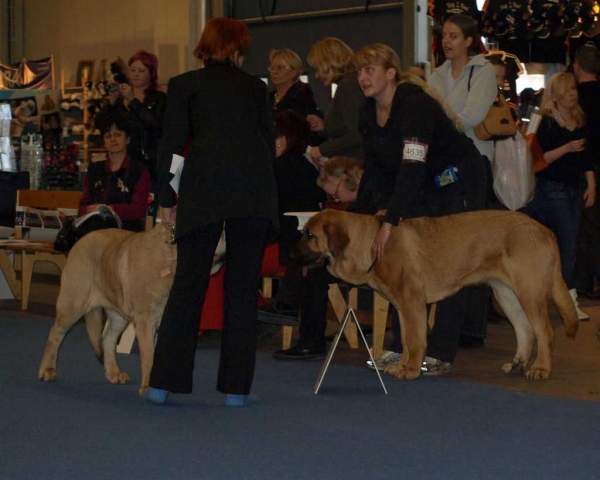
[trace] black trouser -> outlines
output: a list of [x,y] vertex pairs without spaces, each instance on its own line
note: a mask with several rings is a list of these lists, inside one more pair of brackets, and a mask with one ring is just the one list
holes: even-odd
[[[199,321],[208,285],[213,256],[223,228],[222,222],[204,226],[178,239],[177,243],[178,253],[177,270],[159,330],[150,383],[152,387],[176,393],[188,393],[192,392],[194,363]],[[256,356],[256,309],[260,278],[260,271],[270,220],[265,218],[234,218],[226,221],[225,227],[227,240],[226,267],[224,280],[225,302],[222,340],[217,389],[221,392],[229,394],[249,394],[253,378]]]
[[597,191],[596,201],[592,207],[587,208],[583,208],[579,233],[576,257],[574,277],[574,283],[577,289],[589,292],[593,292],[595,280],[600,280],[600,191]]

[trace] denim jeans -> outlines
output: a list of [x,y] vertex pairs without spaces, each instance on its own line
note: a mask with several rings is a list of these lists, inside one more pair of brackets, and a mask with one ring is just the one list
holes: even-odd
[[582,199],[584,191],[583,187],[576,187],[538,177],[534,200],[526,207],[525,212],[551,229],[557,238],[561,262],[562,275],[569,289],[574,288],[574,264],[577,247],[578,233],[581,219]]

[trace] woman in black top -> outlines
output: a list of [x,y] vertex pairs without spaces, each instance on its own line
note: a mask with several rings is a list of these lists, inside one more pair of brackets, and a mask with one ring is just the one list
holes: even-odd
[[[400,74],[400,62],[396,53],[386,45],[376,44],[362,48],[356,55],[359,83],[368,100],[360,113],[359,128],[364,137],[365,170],[359,189],[357,204],[361,210],[372,210],[383,216],[382,227],[371,248],[378,260],[383,256],[392,228],[402,228],[401,220],[421,216],[438,216],[484,208],[486,199],[485,178],[489,171],[489,163],[479,152],[471,140],[460,132],[457,118],[432,89],[416,76]],[[435,354],[428,349],[428,354],[435,358],[426,373],[437,374],[448,371],[453,360],[464,319],[458,312],[455,296],[438,303],[435,328],[441,340],[437,345]]]
[[586,154],[586,131],[584,127],[584,114],[578,103],[578,97],[574,75],[569,73],[559,73],[551,77],[546,87],[542,101],[541,110],[544,115],[536,135],[548,166],[536,174],[536,191],[532,206],[527,209],[550,228],[557,237],[561,260],[562,273],[578,311],[579,319],[589,319],[588,315],[577,308],[577,294],[574,284],[574,265],[582,206],[589,207],[595,203],[596,187],[594,168]]
[[[149,170],[153,186],[155,187],[157,178],[156,167],[158,143],[162,134],[162,123],[166,101],[166,94],[160,90],[158,83],[158,60],[155,55],[143,50],[139,50],[129,60],[130,77],[127,83],[123,77],[109,83],[108,101],[96,116],[95,121],[96,126],[102,130],[111,121],[116,117],[123,117],[130,121],[131,138],[129,152],[137,160],[141,160]],[[156,193],[156,187],[151,190]]]
[[274,109],[275,115],[286,110],[292,110],[305,118],[311,114],[319,114],[317,106],[313,96],[313,91],[309,84],[302,82],[299,78],[303,71],[303,66],[301,58],[294,52],[288,48],[281,50],[272,50],[269,56],[270,65],[269,67],[271,83],[276,89],[269,93],[269,98]]
[[[163,208],[162,220],[167,224],[175,224],[175,204],[177,208],[176,236],[178,253],[177,270],[158,334],[148,398],[157,403],[164,403],[169,392],[191,393],[198,324],[207,288],[215,250],[224,227],[227,240],[225,284],[225,304],[222,343],[217,389],[227,395],[226,404],[232,406],[245,405],[252,384],[256,357],[256,311],[262,259],[268,233],[278,229],[277,188],[273,171],[275,148],[271,113],[265,83],[241,70],[244,54],[250,42],[250,34],[244,23],[235,19],[215,18],[207,23],[195,52],[204,64],[204,68],[175,76],[169,83],[163,138],[159,155],[160,204]],[[181,155],[189,144],[180,181],[178,198],[170,183],[172,176],[169,172],[173,154]]]

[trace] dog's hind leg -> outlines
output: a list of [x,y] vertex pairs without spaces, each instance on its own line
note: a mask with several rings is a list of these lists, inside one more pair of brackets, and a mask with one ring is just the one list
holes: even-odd
[[537,292],[536,296],[532,295],[525,298],[520,296],[520,300],[533,328],[537,342],[537,356],[532,366],[526,373],[527,379],[546,379],[550,376],[552,369],[552,353],[553,349],[554,333],[551,326],[548,311],[548,299]]
[[74,300],[61,292],[57,302],[57,314],[56,319],[49,333],[42,361],[39,368],[38,379],[45,381],[55,381],[57,376],[56,369],[58,352],[66,334],[85,312],[82,305],[75,305]]
[[499,280],[494,280],[489,283],[493,290],[494,296],[514,328],[517,341],[517,349],[512,362],[504,364],[501,369],[504,373],[524,372],[530,357],[535,339],[534,331],[530,322],[516,295],[513,290]]
[[99,307],[92,310],[85,315],[85,320],[88,338],[96,356],[102,364],[103,361],[102,329],[103,325],[103,310]]
[[147,315],[145,318],[135,318],[135,332],[140,352],[141,370],[141,385],[139,391],[141,397],[149,387],[149,381],[153,363],[154,347],[154,338],[156,330],[156,326],[159,324],[161,317],[157,319]]
[[116,356],[116,346],[120,336],[127,326],[129,321],[115,311],[110,309],[106,309],[108,320],[108,325],[104,333],[103,345],[104,347],[104,366],[106,378],[113,384],[125,384],[129,383],[130,379],[129,375],[121,370],[118,364]]

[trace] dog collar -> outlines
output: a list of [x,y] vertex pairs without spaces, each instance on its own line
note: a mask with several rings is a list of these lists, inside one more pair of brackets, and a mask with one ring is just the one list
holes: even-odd
[[377,262],[377,256],[375,259],[369,268],[368,267],[367,273],[370,273],[374,267]]

